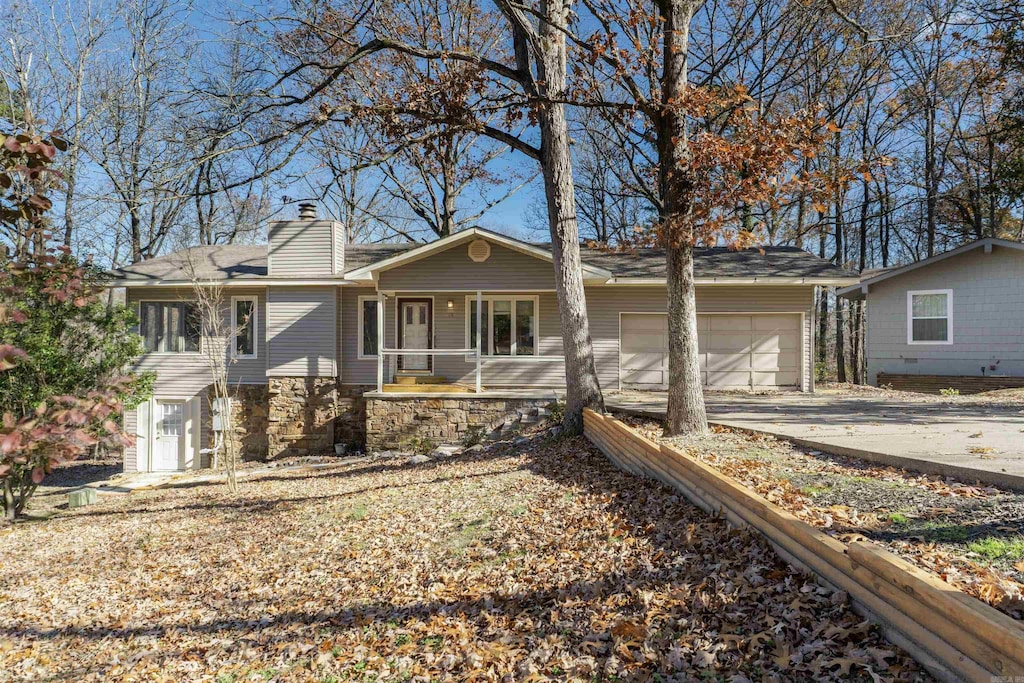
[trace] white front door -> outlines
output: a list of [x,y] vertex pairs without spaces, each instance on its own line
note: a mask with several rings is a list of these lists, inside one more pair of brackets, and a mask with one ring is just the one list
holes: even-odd
[[[429,303],[420,301],[402,302],[402,347],[408,349],[426,349],[430,347]],[[411,371],[425,371],[429,369],[428,356],[424,355],[408,355],[403,357],[401,369]]]
[[153,447],[152,454],[151,470],[156,471],[180,470],[184,461],[185,439],[185,402],[180,400],[164,400],[156,399],[154,403],[153,428],[154,438],[152,442]]

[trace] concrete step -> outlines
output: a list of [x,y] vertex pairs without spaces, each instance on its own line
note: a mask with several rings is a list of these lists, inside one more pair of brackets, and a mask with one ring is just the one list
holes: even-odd
[[400,374],[395,376],[394,383],[400,385],[420,385],[443,384],[447,383],[447,378],[443,376],[433,375],[402,375]]

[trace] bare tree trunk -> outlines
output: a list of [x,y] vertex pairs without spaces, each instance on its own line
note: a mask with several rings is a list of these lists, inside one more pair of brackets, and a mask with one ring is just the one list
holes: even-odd
[[668,404],[664,429],[667,436],[686,432],[705,433],[708,428],[699,364],[693,261],[695,232],[693,224],[693,189],[690,175],[691,153],[685,112],[680,107],[688,86],[688,66],[687,59],[690,25],[693,15],[700,3],[689,0],[667,0],[661,7],[664,22],[663,35],[662,113],[658,134],[660,183],[663,197],[667,267],[669,352],[669,381]]
[[667,248],[668,316],[669,350],[669,378],[668,411],[666,417],[665,434],[677,434],[689,432],[702,433],[708,430],[707,418],[699,366],[698,341],[692,247],[687,246]]
[[541,132],[541,165],[548,208],[548,215],[566,370],[566,405],[562,427],[570,434],[582,433],[582,411],[586,406],[603,412],[603,401],[595,365],[584,291],[568,128],[564,106],[566,79],[566,53],[565,34],[561,29],[569,24],[569,4],[561,0],[554,0],[542,6],[546,20],[540,23],[540,45],[542,50],[539,77],[546,90],[547,97],[539,107],[538,116]]

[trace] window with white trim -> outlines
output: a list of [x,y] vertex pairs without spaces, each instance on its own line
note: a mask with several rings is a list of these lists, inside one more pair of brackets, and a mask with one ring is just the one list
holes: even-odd
[[195,305],[187,302],[161,301],[140,301],[139,306],[139,314],[140,320],[139,333],[143,338],[145,351],[149,353],[187,353],[199,351],[201,322]]
[[376,297],[359,297],[358,340],[358,358],[373,358],[377,357],[378,343],[378,301]]
[[[481,323],[484,355],[490,357],[525,357],[539,355],[538,314],[538,296],[507,296],[493,295],[482,298]],[[466,317],[466,348],[477,348],[477,301],[475,296],[467,296]]]
[[908,324],[908,344],[952,344],[952,290],[924,290],[907,292]]
[[233,296],[231,300],[232,352],[234,359],[254,359],[258,357],[257,346],[258,314],[257,296]]

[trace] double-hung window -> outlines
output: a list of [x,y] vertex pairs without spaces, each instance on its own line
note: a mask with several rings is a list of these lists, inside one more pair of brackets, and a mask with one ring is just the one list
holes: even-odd
[[953,344],[952,325],[952,290],[946,290],[933,290],[911,291],[907,293],[908,326],[907,330],[908,344]]
[[187,302],[142,301],[139,308],[140,322],[140,334],[143,338],[145,351],[149,353],[182,353],[199,351],[201,322],[195,305]]
[[358,358],[373,358],[377,356],[378,346],[378,301],[376,297],[359,297],[358,342]]
[[[537,330],[538,296],[488,296],[483,299],[481,311],[481,334],[483,354],[490,357],[522,357],[538,355],[538,334]],[[477,348],[477,302],[475,296],[467,296],[467,314],[466,331],[467,348]]]
[[257,351],[256,344],[258,325],[258,309],[256,296],[236,296],[231,299],[232,305],[231,318],[232,332],[232,351],[234,359],[257,359]]

